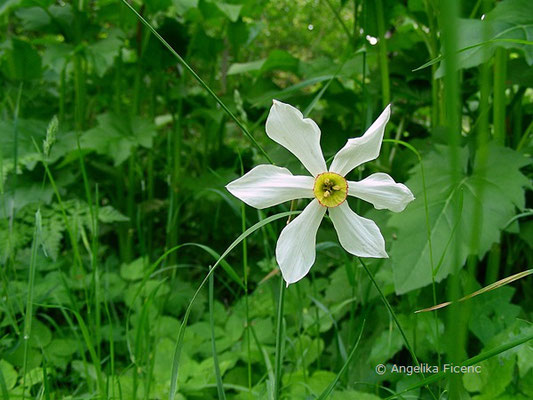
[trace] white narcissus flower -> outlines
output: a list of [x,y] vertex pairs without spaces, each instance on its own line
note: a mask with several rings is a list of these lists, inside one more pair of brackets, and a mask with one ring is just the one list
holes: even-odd
[[352,211],[345,200],[348,195],[357,197],[373,204],[376,209],[387,209],[397,212],[402,211],[414,197],[410,190],[403,184],[395,182],[387,173],[375,173],[358,182],[346,180],[345,176],[353,169],[366,162],[376,159],[379,154],[386,124],[390,116],[390,104],[361,137],[349,139],[346,144],[335,156],[328,171],[320,146],[320,129],[314,121],[304,117],[299,110],[287,104],[274,100],[266,124],[266,133],[273,140],[294,154],[313,176],[294,176],[288,169],[272,165],[259,165],[240,178],[225,186],[232,194],[250,206],[260,209],[270,207],[291,200],[303,198],[313,199],[297,217],[282,230],[276,246],[276,258],[287,285],[299,281],[308,273],[316,258],[316,235],[323,216],[328,211],[342,246],[347,252],[360,257],[387,258],[384,239],[378,227],[372,220],[361,217]]

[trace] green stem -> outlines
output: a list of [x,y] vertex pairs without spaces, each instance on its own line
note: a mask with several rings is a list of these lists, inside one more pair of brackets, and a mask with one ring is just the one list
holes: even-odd
[[279,399],[281,396],[282,365],[283,357],[283,344],[284,340],[283,333],[283,317],[284,305],[285,283],[282,277],[280,275],[280,283],[278,304],[278,308],[276,330],[276,341],[275,364],[275,372],[274,393],[275,399]]
[[506,87],[505,85],[507,70],[507,54],[506,49],[499,47],[495,51],[494,68],[493,118],[494,130],[494,138],[495,142],[501,145],[505,145],[505,126],[506,100],[505,91]]
[[387,48],[385,34],[385,20],[384,15],[383,0],[376,0],[375,2],[377,22],[378,36],[379,41],[378,45],[379,57],[379,64],[381,76],[382,98],[382,107],[385,108],[390,102],[390,85],[389,68],[387,52]]
[[215,375],[216,379],[218,396],[219,400],[225,400],[226,398],[219,364],[218,359],[216,347],[215,332],[214,309],[214,276],[211,274],[209,278],[209,293],[208,297],[209,309],[209,319],[211,335],[211,341],[213,358],[214,368]]
[[189,65],[153,27],[153,26],[144,19],[126,0],[121,0],[137,17],[176,58],[183,66],[198,82],[208,93],[222,108],[239,127],[242,131],[265,157],[271,164],[275,164],[260,144],[258,143],[245,126],[229,109],[225,104]]
[[[362,260],[361,258],[357,258],[365,270],[371,281],[389,312],[391,316],[403,339],[404,343],[408,350],[413,360],[417,366],[421,366],[420,365],[419,361],[402,327],[392,307],[386,298],[386,297],[377,283],[371,271]],[[429,387],[426,387],[432,396],[435,400],[437,399]],[[420,375],[423,379],[425,378],[424,374],[420,371]]]

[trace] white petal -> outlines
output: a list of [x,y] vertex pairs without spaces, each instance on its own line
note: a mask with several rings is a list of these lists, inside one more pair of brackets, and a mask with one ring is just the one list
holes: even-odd
[[278,240],[276,248],[276,258],[281,270],[284,280],[289,284],[297,282],[307,274],[314,263],[316,255],[316,234],[327,207],[321,206],[316,199],[315,199],[291,222],[283,229]]
[[359,198],[369,202],[377,209],[388,209],[395,212],[399,212],[404,210],[408,203],[415,199],[412,193],[405,185],[396,182],[388,174],[382,173],[375,173],[359,182],[348,181],[348,194]]
[[385,242],[378,227],[372,220],[361,217],[352,211],[346,201],[340,205],[334,208],[329,208],[329,214],[336,230],[342,247],[351,254],[361,257],[384,258],[388,258],[385,248]]
[[251,206],[260,209],[273,206],[290,200],[302,198],[310,198],[314,197],[313,191],[314,179],[309,176],[294,176],[288,169],[271,165],[258,165],[240,178],[230,183],[226,186],[227,190],[242,201]]
[[327,171],[325,161],[320,146],[320,129],[314,121],[308,118],[304,119],[302,113],[297,109],[287,104],[274,100],[266,124],[266,134],[273,140],[284,147],[296,156],[310,173],[314,176]]
[[377,158],[379,154],[386,125],[390,116],[390,105],[388,105],[375,122],[368,129],[363,136],[356,138],[348,139],[347,143],[335,156],[330,168],[330,172],[334,172],[342,176],[348,174],[351,170],[364,163],[373,160]]

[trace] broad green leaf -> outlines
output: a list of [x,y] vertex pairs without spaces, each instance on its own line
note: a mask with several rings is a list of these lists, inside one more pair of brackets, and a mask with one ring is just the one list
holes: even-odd
[[98,76],[102,77],[105,73],[113,64],[114,60],[118,55],[123,42],[121,38],[123,34],[120,30],[113,30],[103,39],[95,43],[88,46],[88,53],[92,60],[93,66]]
[[287,388],[287,390],[290,394],[290,398],[295,399],[302,399],[307,398],[308,395],[312,395],[311,398],[319,395],[329,386],[330,382],[334,380],[336,376],[334,372],[322,370],[315,371],[310,377],[304,377],[304,373],[301,369],[297,371],[286,375],[285,374],[283,383]]
[[[457,64],[458,68],[468,68],[476,66],[491,58],[497,46],[508,48],[515,48],[522,51],[528,64],[533,65],[533,2],[526,0],[506,0],[498,3],[494,9],[486,15],[485,20],[459,19],[457,30],[462,33],[458,36],[457,48],[459,49]],[[444,63],[441,64],[434,75],[438,78],[444,76]]]
[[381,398],[373,394],[359,391],[351,390],[345,391],[337,391],[332,395],[331,400],[380,400]]
[[8,362],[2,359],[1,361],[0,359],[0,369],[2,373],[6,386],[8,390],[13,388],[16,384],[18,375],[14,367]]
[[129,157],[134,149],[140,146],[147,148],[151,148],[153,138],[156,134],[156,129],[154,124],[147,120],[137,116],[130,118],[126,116],[119,116],[111,114],[104,114],[97,117],[98,123],[97,127],[85,132],[81,138],[81,144],[82,148],[93,149],[98,153],[111,157],[114,161],[115,166],[119,165]]
[[35,30],[40,29],[50,24],[51,20],[50,16],[43,8],[39,7],[32,7],[28,8],[23,8],[16,10],[15,14],[21,21],[22,25],[25,30]]
[[223,2],[216,1],[216,5],[228,18],[231,22],[235,22],[238,20],[242,6],[242,5],[231,4]]
[[463,382],[466,389],[470,392],[480,392],[480,395],[475,397],[478,400],[490,400],[499,398],[498,395],[502,394],[507,386],[512,382],[516,360],[516,355],[508,355],[504,354],[489,359],[477,364],[480,368],[480,373],[472,372],[463,374]]
[[0,5],[0,16],[12,8],[18,6],[21,2],[23,0],[4,0]]
[[146,260],[142,258],[139,258],[128,264],[122,264],[120,268],[120,274],[123,279],[132,281],[142,279],[144,275],[144,271],[146,263]]
[[265,58],[260,60],[252,61],[251,62],[239,63],[232,64],[228,70],[228,75],[232,75],[241,74],[248,72],[255,72],[260,71],[262,67],[266,60]]
[[269,55],[265,61],[261,68],[261,73],[265,73],[274,70],[279,70],[295,72],[298,70],[299,60],[287,52],[282,50],[273,50]]
[[[506,0],[497,3],[495,8],[486,15],[486,22],[490,23],[495,33],[493,39],[515,39],[533,42],[533,3],[529,0]],[[526,60],[529,65],[533,65],[533,48],[532,44],[523,44],[504,41],[495,43],[503,47],[520,49],[524,52]]]
[[511,299],[515,291],[513,287],[503,287],[472,300],[473,306],[472,315],[476,316],[469,320],[469,329],[485,344],[497,334],[512,324],[521,311],[520,307],[511,303]]
[[198,7],[198,0],[172,0],[174,6],[179,14],[182,15],[186,13],[189,9]]
[[[473,172],[467,173],[468,155],[465,148],[461,150],[459,159],[461,175],[460,183],[456,186],[452,186],[448,152],[448,147],[439,146],[423,160],[426,177],[428,203],[434,264],[435,269],[440,264],[435,280],[440,281],[449,275],[453,268],[453,241],[456,231],[460,231],[459,256],[459,267],[463,265],[469,253],[482,257],[492,244],[499,241],[501,231],[515,214],[516,208],[522,209],[525,205],[524,188],[531,185],[520,171],[521,167],[529,164],[529,160],[510,149],[491,144],[488,148],[488,165],[482,167],[477,160],[473,163]],[[393,244],[390,254],[394,273],[395,291],[400,294],[428,285],[432,282],[432,268],[430,260],[420,167],[414,168],[414,175],[406,184],[413,192],[416,198],[404,212],[394,215],[390,218],[389,225],[396,228],[397,239]],[[480,217],[480,229],[474,229],[474,217],[479,210]],[[455,208],[461,208],[461,216],[455,215]],[[478,242],[477,249],[471,248],[472,244]],[[456,207],[453,203],[462,203],[462,207]],[[479,233],[477,240],[472,235]]]
[[1,64],[1,69],[3,73],[8,79],[16,81],[25,81],[34,80],[40,78],[41,76],[42,65],[41,58],[36,50],[27,42],[19,39],[13,38],[11,41],[10,46],[3,58]]

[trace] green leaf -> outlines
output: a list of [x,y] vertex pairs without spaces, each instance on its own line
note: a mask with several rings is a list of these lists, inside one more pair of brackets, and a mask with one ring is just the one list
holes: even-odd
[[472,300],[473,304],[472,315],[476,316],[470,319],[469,326],[470,330],[481,340],[483,344],[487,344],[492,338],[514,322],[521,310],[519,306],[511,304],[511,299],[515,291],[513,287],[503,287]]
[[172,2],[178,13],[178,14],[182,15],[186,13],[189,9],[198,7],[198,0],[173,0]]
[[231,22],[235,22],[238,20],[242,6],[243,5],[237,5],[216,1],[216,5],[224,15],[226,15]]
[[10,47],[6,52],[2,60],[1,69],[4,75],[9,79],[16,81],[27,81],[37,79],[41,77],[42,65],[41,58],[37,52],[28,42],[13,38],[10,43]]
[[122,264],[120,268],[120,274],[123,279],[132,281],[142,279],[144,275],[144,272],[146,260],[141,257],[128,264]]
[[46,26],[51,23],[51,18],[43,8],[39,7],[32,7],[19,9],[14,13],[21,21],[22,25],[25,30],[35,30],[40,29]]
[[29,340],[29,344],[33,347],[40,349],[47,346],[51,342],[52,334],[49,328],[44,324],[38,320],[34,319],[31,326],[31,332]]
[[[498,3],[494,9],[486,15],[485,20],[459,19],[457,30],[462,33],[458,36],[457,48],[459,49],[457,65],[460,69],[473,67],[485,62],[492,57],[496,47],[514,48],[523,51],[528,65],[533,64],[533,11],[533,2],[526,0],[506,0]],[[435,74],[436,79],[444,76],[444,63],[441,63]]]
[[380,400],[381,398],[373,394],[352,390],[348,390],[346,391],[338,392],[334,392],[333,397],[332,395],[331,400],[356,400],[354,399],[361,400]]
[[255,72],[260,71],[262,67],[266,60],[266,59],[259,60],[243,63],[236,63],[231,65],[228,70],[228,75],[233,75],[242,74],[248,72]]
[[[520,168],[530,163],[528,160],[513,150],[491,144],[488,148],[487,166],[480,166],[477,159],[474,165],[472,173],[467,173],[468,157],[466,148],[461,150],[459,158],[461,177],[460,183],[456,186],[452,186],[448,147],[439,146],[423,160],[426,173],[427,193],[433,252],[434,267],[441,263],[435,277],[435,281],[441,281],[452,271],[455,228],[461,232],[459,266],[463,265],[468,254],[475,254],[480,257],[495,243],[499,241],[501,231],[515,214],[516,208],[522,209],[525,205],[524,188],[530,186],[528,179],[520,172]],[[424,197],[420,169],[416,166],[414,176],[406,183],[417,199],[403,212],[392,216],[389,221],[389,225],[396,228],[397,239],[394,243],[390,253],[393,266],[395,289],[399,295],[432,283],[432,272],[425,220]],[[480,214],[480,229],[474,229],[474,219],[478,209]],[[462,211],[459,217],[454,214],[455,202],[462,203]],[[477,250],[470,247],[477,241]],[[478,240],[474,240],[474,234],[479,234]]]
[[121,37],[124,34],[118,30],[113,30],[103,39],[95,43],[88,46],[88,54],[92,60],[92,64],[98,76],[102,77],[109,69],[113,64],[114,60],[119,54],[123,41]]
[[315,371],[311,377],[305,377],[302,370],[298,370],[297,372],[294,372],[289,375],[284,376],[284,385],[288,385],[288,390],[291,399],[303,399],[310,394],[317,396],[325,390],[328,386],[336,377],[335,373],[328,371],[321,370]]
[[265,73],[274,70],[281,70],[286,71],[297,72],[299,64],[299,60],[287,52],[282,50],[273,50],[269,55],[264,63],[261,68],[261,73]]
[[499,394],[503,393],[505,389],[511,382],[513,378],[516,359],[515,354],[509,355],[504,354],[499,356],[488,359],[476,364],[481,367],[479,373],[473,372],[463,374],[463,381],[465,388],[470,392],[480,392],[481,394],[475,398],[478,400],[486,400],[497,399]]
[[98,210],[98,218],[100,222],[106,223],[121,222],[125,222],[129,221],[129,218],[121,213],[113,207],[108,205],[109,206],[100,207]]
[[11,364],[6,361],[2,359],[1,361],[0,359],[0,370],[2,373],[3,377],[6,387],[8,390],[13,388],[16,384],[18,375],[15,369]]
[[97,127],[85,132],[80,140],[82,148],[93,149],[98,153],[111,157],[114,161],[116,167],[126,160],[134,149],[141,146],[147,148],[151,148],[153,139],[157,132],[154,124],[147,120],[137,116],[130,118],[126,116],[119,116],[111,114],[104,114],[97,117],[98,123]]

